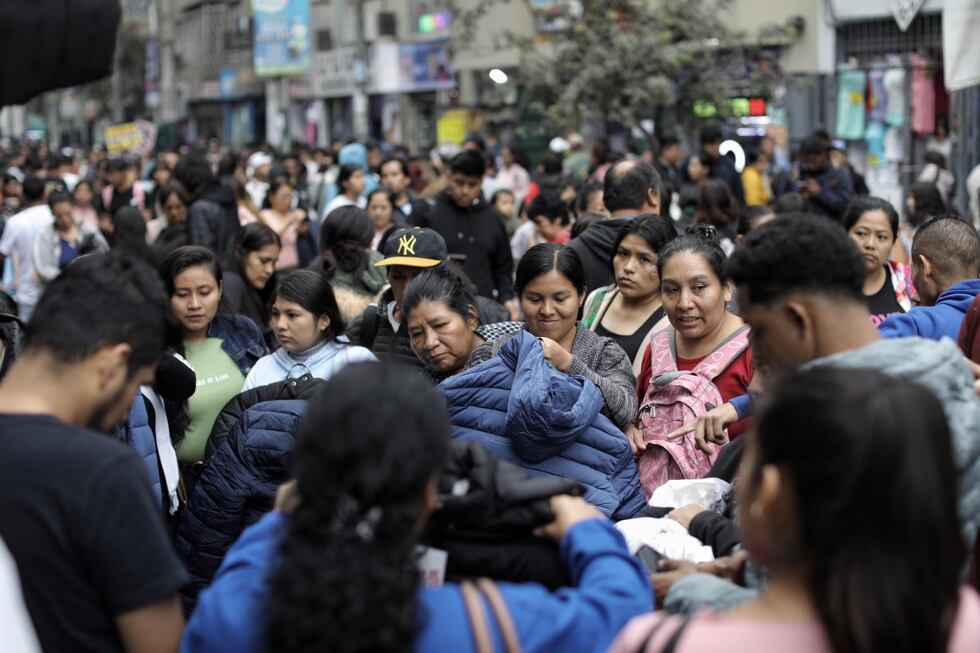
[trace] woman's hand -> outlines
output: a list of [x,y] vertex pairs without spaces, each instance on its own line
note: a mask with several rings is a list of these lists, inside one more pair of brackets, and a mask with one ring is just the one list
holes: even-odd
[[681,524],[686,529],[690,529],[690,524],[696,516],[706,511],[699,505],[692,504],[676,508],[667,514],[667,518],[671,519]]
[[573,362],[573,356],[554,340],[544,337],[538,338],[542,344],[544,357],[550,363],[559,370],[563,372],[567,371]]
[[646,451],[647,446],[641,429],[634,424],[630,424],[626,428],[624,432],[630,445],[631,451],[634,458],[637,458]]
[[568,495],[557,495],[550,498],[550,507],[555,517],[554,521],[535,530],[535,534],[541,537],[549,537],[557,542],[561,541],[564,536],[574,525],[589,519],[603,518],[602,514],[593,506],[580,497],[575,497]]

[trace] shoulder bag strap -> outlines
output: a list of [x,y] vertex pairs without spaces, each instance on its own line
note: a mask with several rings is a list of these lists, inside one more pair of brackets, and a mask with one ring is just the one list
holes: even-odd
[[459,586],[474,638],[477,653],[493,653],[493,645],[487,621],[485,610],[479,592],[472,581],[464,580]]
[[[713,379],[720,375],[749,348],[750,342],[748,337],[749,325],[743,324],[717,347],[696,367],[694,371],[708,378]],[[722,351],[725,355],[720,359],[716,359],[714,355]]]
[[360,338],[360,345],[370,350],[375,342],[379,325],[381,306],[369,305],[364,311],[361,325]]
[[520,641],[510,612],[499,589],[493,581],[482,577],[478,582],[478,587],[486,597],[493,611],[505,643],[507,653],[521,653]]
[[598,313],[592,325],[591,330],[595,331],[598,329],[615,298],[619,292],[618,287],[614,287],[604,294],[602,301],[598,309]]
[[674,653],[682,637],[690,623],[693,616],[692,614],[687,614],[682,623],[667,642],[661,653]]

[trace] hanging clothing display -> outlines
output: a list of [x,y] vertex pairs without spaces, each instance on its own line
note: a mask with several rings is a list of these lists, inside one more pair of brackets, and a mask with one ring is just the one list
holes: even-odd
[[912,53],[909,57],[912,68],[910,87],[912,109],[911,114],[911,126],[913,131],[919,134],[932,134],[935,130],[935,99],[936,101],[934,79],[935,71],[927,67],[927,62],[921,57]]
[[888,97],[884,83],[884,77],[885,71],[881,69],[873,69],[868,74],[868,95],[867,99],[868,115],[868,121],[885,121],[887,117]]
[[884,143],[886,131],[885,126],[880,120],[871,120],[869,123],[864,135],[867,146],[868,162],[870,167],[877,168],[885,163],[885,145]]
[[857,140],[862,138],[864,134],[866,113],[865,94],[867,83],[867,73],[862,70],[841,70],[838,75],[837,111],[836,132],[837,138],[848,140]]
[[887,103],[886,120],[889,125],[897,127],[905,125],[906,115],[905,69],[899,68],[891,68],[884,73],[883,82],[888,99]]

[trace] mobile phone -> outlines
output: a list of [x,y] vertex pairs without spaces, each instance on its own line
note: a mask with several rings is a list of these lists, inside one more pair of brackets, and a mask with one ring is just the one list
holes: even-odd
[[649,573],[659,573],[659,562],[666,558],[648,545],[643,545],[638,550],[636,555],[639,557],[642,563]]

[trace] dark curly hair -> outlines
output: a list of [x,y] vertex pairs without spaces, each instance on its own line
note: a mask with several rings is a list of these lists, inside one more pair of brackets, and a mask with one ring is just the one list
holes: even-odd
[[[292,464],[300,500],[281,548],[281,563],[270,579],[270,592],[265,635],[265,651],[284,653],[327,651],[334,653],[411,651],[419,623],[416,597],[420,580],[415,562],[418,525],[423,518],[426,490],[445,458],[449,440],[449,423],[440,397],[426,379],[406,368],[375,363],[352,364],[330,379],[309,403],[309,410],[298,430]],[[391,426],[399,424],[398,437],[392,437]]]
[[727,275],[737,286],[747,286],[750,302],[768,304],[796,291],[802,291],[847,299],[864,304],[863,285],[866,274],[861,254],[842,227],[822,217],[804,216],[793,218],[781,216],[749,234],[743,243],[733,252],[726,265]]

